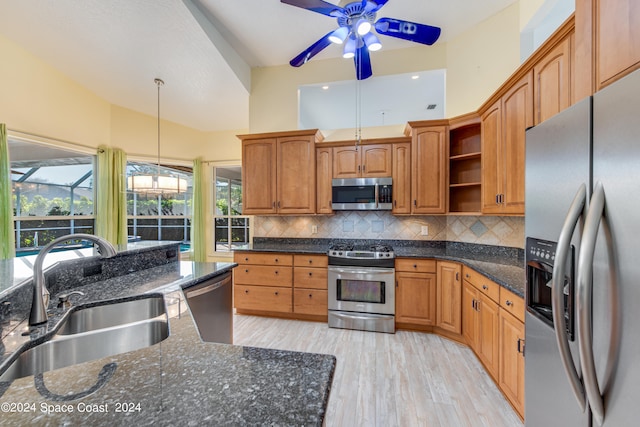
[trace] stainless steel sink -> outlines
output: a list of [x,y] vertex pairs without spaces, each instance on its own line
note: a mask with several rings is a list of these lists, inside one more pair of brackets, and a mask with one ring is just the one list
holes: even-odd
[[80,309],[72,313],[66,321],[58,331],[56,335],[64,335],[81,333],[154,318],[161,315],[166,314],[165,304],[162,296],[152,296],[147,298],[117,303],[112,303],[88,308]]
[[160,342],[169,336],[168,316],[165,310],[164,299],[160,296],[120,303],[116,303],[79,310],[71,316],[63,326],[64,332],[55,334],[50,340],[23,352],[0,377],[0,381],[10,382],[15,379],[123,353],[141,349]]

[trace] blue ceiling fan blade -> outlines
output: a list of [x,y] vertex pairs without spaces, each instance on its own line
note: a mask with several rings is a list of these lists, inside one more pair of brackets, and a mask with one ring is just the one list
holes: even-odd
[[363,9],[367,12],[376,12],[389,1],[387,0],[363,0],[362,5],[363,3]]
[[325,35],[294,58],[290,61],[290,65],[295,67],[299,67],[307,62],[317,54],[332,43],[329,39],[329,36],[334,32],[331,31]]
[[341,7],[334,4],[329,3],[322,0],[281,0],[281,3],[287,4],[305,9],[325,15],[333,17],[346,16],[345,10]]
[[354,57],[354,61],[356,72],[356,76],[358,80],[363,80],[371,77],[372,73],[372,69],[371,65],[369,52],[366,46],[363,45],[357,49]]
[[380,18],[375,24],[376,31],[380,34],[403,39],[428,45],[432,45],[439,37],[441,33],[441,29],[440,28],[417,23],[389,18]]

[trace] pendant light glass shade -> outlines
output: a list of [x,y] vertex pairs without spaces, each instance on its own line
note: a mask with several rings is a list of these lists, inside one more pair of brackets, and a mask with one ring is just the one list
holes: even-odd
[[164,84],[163,80],[157,78],[153,80],[156,83],[158,92],[158,113],[157,134],[158,140],[157,147],[158,151],[157,164],[157,173],[153,174],[145,173],[132,175],[127,178],[127,184],[128,190],[136,193],[157,194],[169,194],[182,193],[187,191],[187,180],[173,175],[160,173],[160,87]]

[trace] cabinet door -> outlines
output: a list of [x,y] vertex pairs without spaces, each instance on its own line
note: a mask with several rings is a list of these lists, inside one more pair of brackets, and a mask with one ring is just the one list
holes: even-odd
[[542,122],[563,110],[569,107],[571,97],[570,88],[571,82],[570,78],[571,56],[571,40],[568,36],[534,66],[535,114],[535,123],[536,125]]
[[340,178],[356,178],[360,176],[360,171],[361,167],[360,162],[360,151],[356,150],[355,146],[349,146],[345,147],[333,147],[333,178],[339,179]]
[[430,326],[436,324],[436,274],[430,273],[417,273],[401,272],[396,274],[396,322]]
[[293,310],[293,293],[291,288],[285,288],[261,286],[252,286],[238,285],[234,287],[234,307],[239,310],[248,310],[291,313]]
[[331,183],[332,177],[332,148],[325,147],[316,149],[316,213],[323,214],[329,214],[333,213],[331,202],[332,200],[332,187]]
[[316,174],[315,170],[316,162],[315,156],[316,151],[313,137],[283,137],[277,139],[277,163],[278,167],[277,182],[277,211],[282,214],[315,214],[316,196]]
[[318,315],[327,316],[328,310],[328,293],[326,290],[310,289],[294,289],[293,298],[293,312],[299,314]]
[[533,125],[533,72],[529,72],[526,76],[513,86],[502,98],[503,120],[503,139],[499,148],[503,151],[499,155],[503,162],[501,170],[501,178],[504,182],[502,194],[502,212],[510,214],[524,214],[524,181],[525,149],[525,132],[527,128]]
[[479,326],[479,338],[477,348],[477,352],[480,358],[489,372],[494,378],[498,378],[499,358],[499,309],[497,304],[483,294],[479,294],[478,314]]
[[445,126],[431,127],[414,129],[411,158],[413,175],[412,182],[412,196],[413,202],[412,213],[424,214],[445,213],[446,209],[447,179],[447,142],[448,132]]
[[474,286],[465,280],[464,279],[462,287],[462,334],[469,346],[474,350],[477,348],[478,336],[478,327],[476,307],[477,295],[477,291]]
[[597,35],[595,39],[596,61],[596,81],[598,90],[640,67],[640,7],[637,0],[593,0],[594,5],[595,25],[592,32]]
[[398,143],[393,145],[393,150],[392,157],[393,163],[392,168],[393,190],[393,203],[392,214],[409,214],[411,211],[411,143]]
[[242,142],[242,171],[243,215],[264,214],[275,214],[277,209],[276,204],[276,168],[277,164],[276,157],[276,138],[269,139],[247,140]]
[[482,181],[481,185],[482,201],[482,213],[499,213],[501,209],[498,198],[503,186],[499,180],[499,169],[502,162],[499,162],[499,150],[498,148],[501,143],[501,108],[500,101],[498,101],[488,109],[482,117],[481,126],[481,140],[482,148],[481,167]]
[[460,278],[461,274],[461,266],[456,263],[442,261],[437,264],[438,271],[437,272],[437,326],[447,331],[458,334],[461,333],[461,282]]
[[360,146],[359,150],[361,150],[361,177],[392,177],[392,147],[388,144],[381,144],[379,145],[368,145]]
[[499,375],[499,385],[505,395],[514,406],[521,416],[524,416],[524,372],[525,368],[524,349],[524,324],[505,311],[500,308],[499,319],[500,348]]

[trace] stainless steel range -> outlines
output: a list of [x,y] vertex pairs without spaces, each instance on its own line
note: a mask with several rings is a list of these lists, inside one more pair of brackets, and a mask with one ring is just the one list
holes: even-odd
[[391,333],[395,333],[395,276],[394,261],[395,255],[392,249],[386,246],[378,245],[365,248],[354,247],[350,244],[333,245],[328,252],[328,321],[329,327]]

